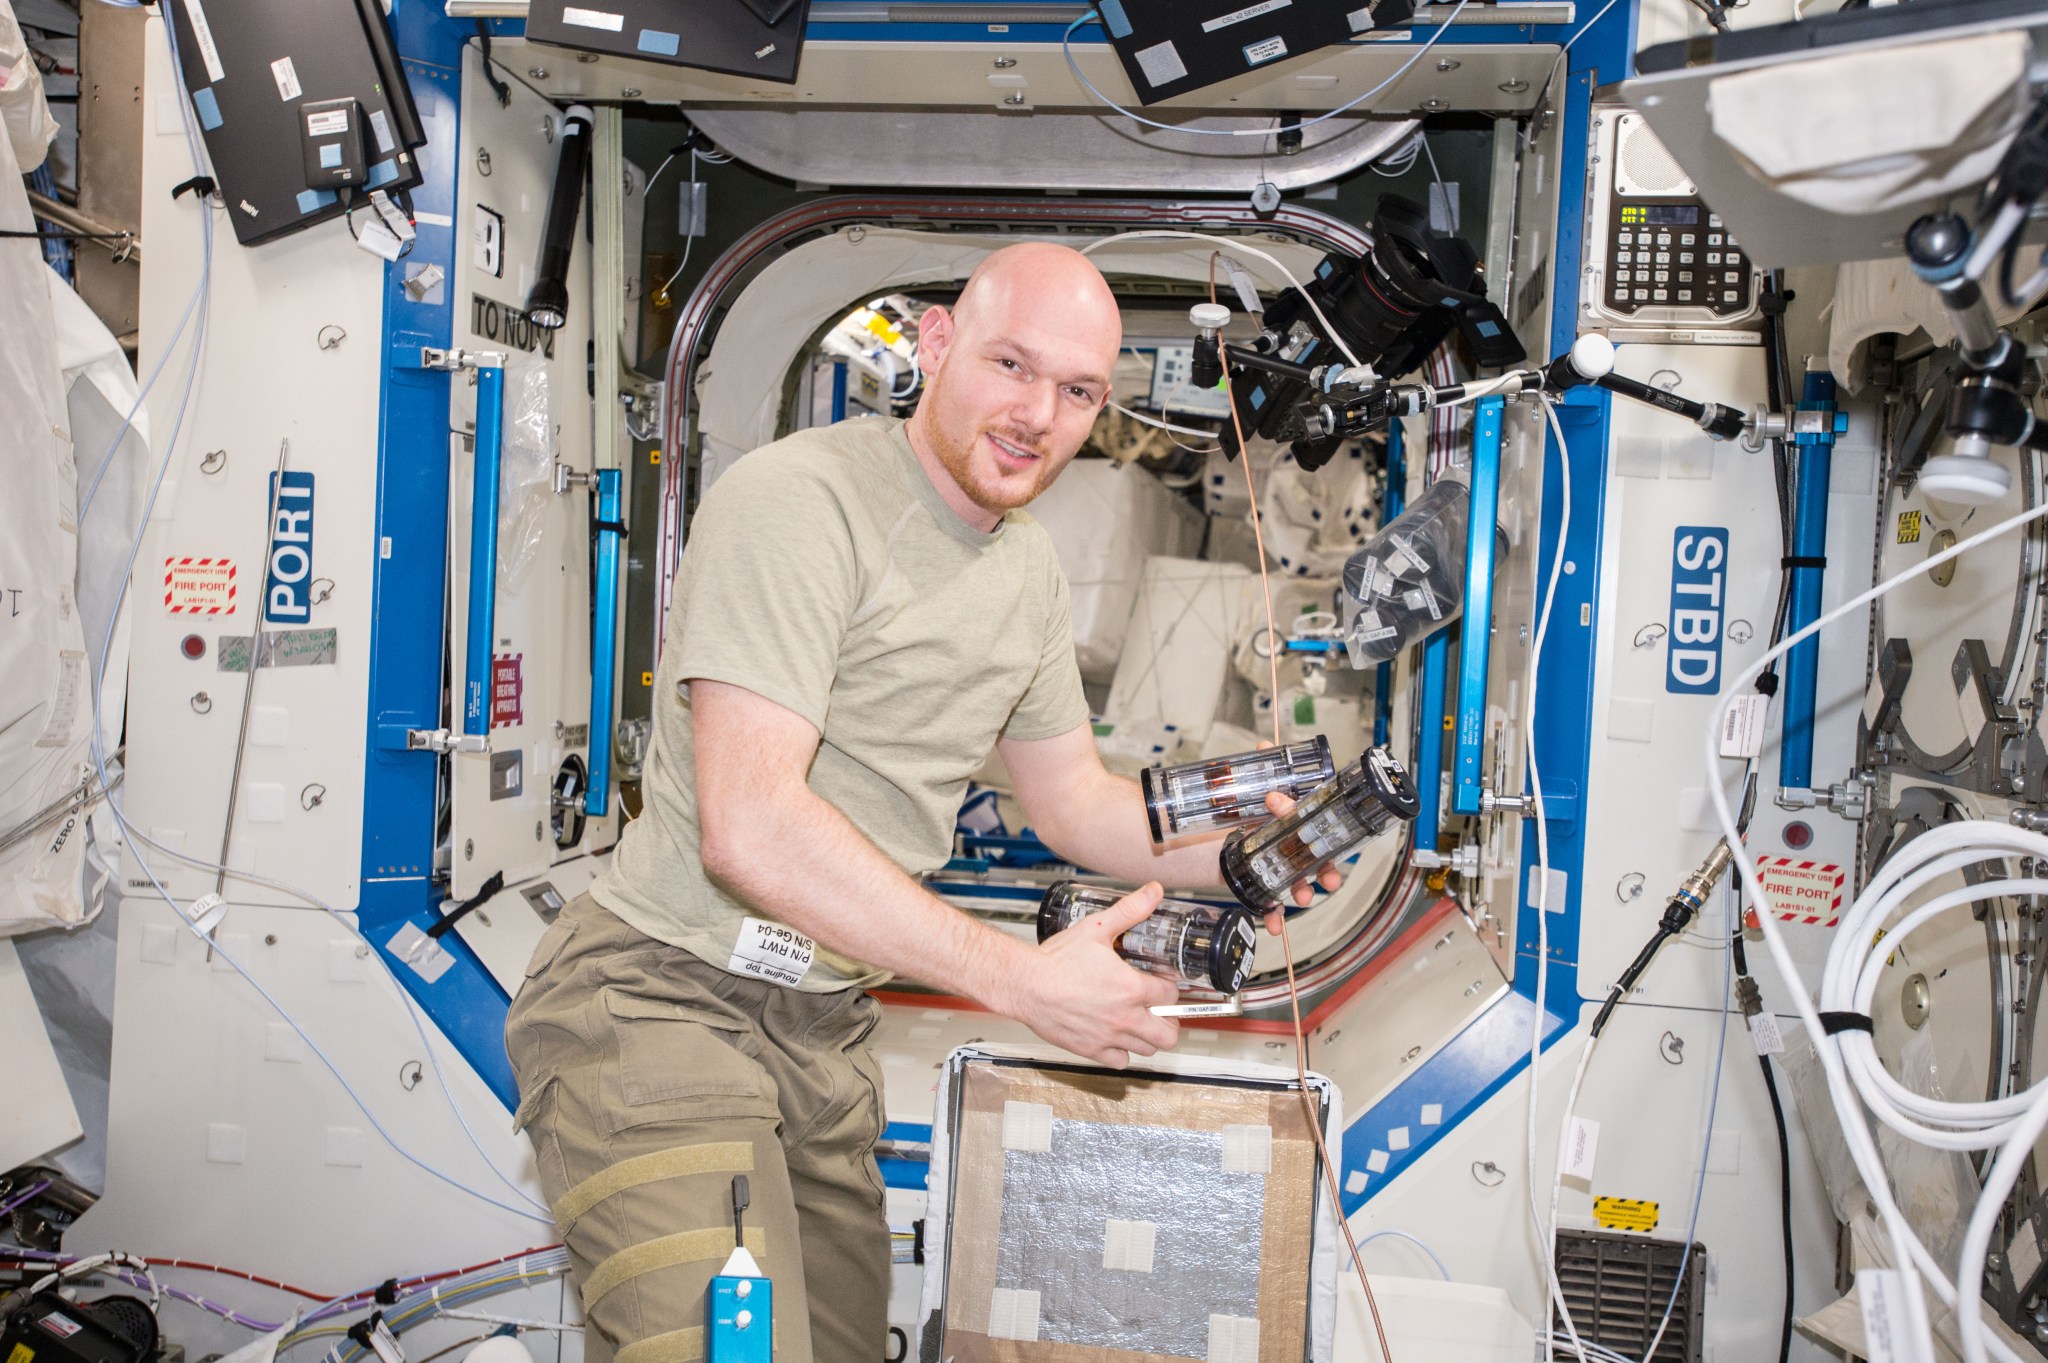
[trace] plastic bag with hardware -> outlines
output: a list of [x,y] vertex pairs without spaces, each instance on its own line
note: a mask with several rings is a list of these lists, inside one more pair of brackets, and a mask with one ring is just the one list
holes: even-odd
[[500,592],[517,596],[534,564],[545,532],[547,507],[554,496],[553,480],[557,446],[548,367],[540,361],[530,360],[508,367],[505,383],[505,405],[500,479],[498,572]]

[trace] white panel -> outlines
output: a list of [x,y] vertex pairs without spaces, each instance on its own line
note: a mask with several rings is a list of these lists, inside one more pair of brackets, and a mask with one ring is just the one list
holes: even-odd
[[[280,787],[286,796],[276,821],[257,824],[247,803],[238,810],[234,848],[339,908],[353,908],[358,895],[367,729],[362,700],[367,688],[375,512],[374,461],[379,425],[383,261],[356,247],[340,219],[251,249],[238,245],[226,220],[216,215],[210,271],[211,314],[205,358],[132,582],[134,683],[129,697],[126,805],[136,823],[185,829],[188,856],[219,856],[241,711],[252,673],[218,670],[221,642],[256,629],[271,475],[288,441],[287,468],[315,476],[312,575],[334,586],[301,626],[338,632],[334,663],[261,669],[255,675],[254,703],[266,717],[243,759],[243,782]],[[183,136],[155,136],[143,141],[142,230],[151,247],[142,277],[140,366],[145,374],[157,364],[202,272],[200,218],[192,194],[173,202],[170,189],[195,175]],[[187,556],[228,558],[236,564],[236,609],[218,616],[167,613],[164,603],[165,558]],[[147,399],[148,417],[160,443],[176,424],[188,353],[182,340]],[[213,875],[142,849],[161,878],[182,899],[211,890]],[[173,90],[160,19],[149,19],[145,78],[152,93]],[[257,902],[298,903],[292,897],[245,884],[237,893]],[[207,642],[203,658],[187,660],[178,643],[194,632]],[[298,793],[316,781],[327,792],[316,808],[302,809]],[[131,851],[126,878],[140,879]]]
[[9,1042],[0,1052],[0,1092],[7,1093],[7,1101],[0,1104],[0,1168],[12,1169],[38,1159],[77,1139],[83,1132],[60,1066],[12,942],[0,938],[0,1032]]
[[[1769,453],[1744,451],[1738,442],[1711,442],[1681,418],[1631,402],[1612,403],[1612,449],[1617,459],[1638,446],[1685,449],[1711,463],[1712,477],[1703,481],[1610,477],[1595,675],[1593,741],[1582,819],[1587,832],[1582,889],[1581,980],[1586,994],[1602,995],[1653,930],[1666,898],[1705,856],[1719,835],[1705,797],[1703,733],[1720,696],[1668,693],[1666,676],[1674,533],[1679,524],[1726,527],[1729,537],[1721,679],[1729,678],[1757,657],[1767,644],[1782,556]],[[1827,598],[1830,605],[1871,580],[1871,418],[1856,410],[1850,433],[1837,444],[1828,540]],[[1865,677],[1866,635],[1860,615],[1822,634],[1813,779],[1821,785],[1842,779],[1849,767]],[[1680,393],[1742,407],[1764,399],[1763,352],[1757,347],[1628,345],[1617,348],[1617,371],[1645,381],[1661,370],[1677,374]],[[1787,813],[1773,804],[1782,704],[1767,722],[1763,789],[1749,837],[1751,855],[1785,855],[1780,829],[1795,817],[1809,824],[1815,837],[1801,857],[1848,866],[1855,861],[1855,825],[1822,810]],[[1707,1005],[1721,995],[1721,966],[1713,952],[1666,949],[1640,983],[1637,1000]],[[1826,930],[1795,928],[1789,933],[1796,957],[1815,970],[1829,943]],[[1788,1008],[1785,986],[1774,969],[1756,971],[1768,1005]],[[1642,697],[1655,700],[1656,719],[1646,736],[1627,717]],[[1717,931],[1724,913],[1718,893],[1694,931]],[[1630,899],[1624,886],[1640,874],[1644,888]]]
[[[544,872],[558,855],[551,828],[550,785],[566,754],[588,750],[572,731],[588,725],[591,592],[589,530],[593,492],[573,486],[560,496],[545,488],[540,497],[540,543],[522,577],[503,576],[510,545],[501,535],[493,655],[518,659],[521,691],[518,720],[491,729],[491,753],[452,756],[454,819],[451,895],[460,901],[496,871],[514,884]],[[552,335],[525,324],[521,313],[537,255],[560,142],[543,131],[562,114],[514,80],[510,106],[501,108],[483,83],[477,52],[467,51],[456,220],[467,223],[481,206],[503,216],[502,277],[481,270],[475,251],[457,251],[451,285],[455,316],[452,345],[506,355],[507,449],[514,437],[510,422],[521,365],[539,362],[548,369],[557,459],[580,473],[592,469],[592,427],[586,377],[591,318],[589,254],[579,221],[570,271],[568,322]],[[473,454],[460,436],[451,439],[451,570],[450,673],[459,696],[465,667]],[[458,375],[452,385],[451,426],[459,432],[473,429],[477,389],[470,375]],[[493,760],[508,762],[515,753],[520,767],[519,794],[505,798],[492,780]],[[615,836],[616,816],[586,829],[584,847],[608,846]],[[524,491],[506,482],[501,530]],[[481,152],[488,152],[489,175],[481,174]]]
[[[264,1268],[282,1279],[334,1288],[468,1263],[555,1240],[551,1225],[491,1207],[409,1164],[382,1139],[322,1063],[277,1064],[279,1016],[235,972],[210,969],[200,944],[186,939],[173,965],[138,965],[145,935],[174,921],[162,900],[138,896],[120,905],[105,1196],[72,1232],[79,1246],[135,1245],[157,1254]],[[381,965],[355,957],[346,931],[323,915],[236,903],[227,920],[241,930],[230,950],[287,1006],[399,1141],[429,1164],[508,1204],[521,1200],[473,1150],[430,1067],[404,1005]],[[512,1132],[508,1112],[429,1023],[437,1056],[478,1144],[521,1190],[538,1196],[528,1142]],[[329,970],[334,958],[368,970],[343,980]],[[314,1223],[343,1228],[333,1235],[306,1235]]]

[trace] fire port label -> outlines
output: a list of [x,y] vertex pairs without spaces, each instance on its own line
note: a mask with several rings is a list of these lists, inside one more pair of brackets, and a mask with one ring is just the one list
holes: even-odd
[[1758,856],[1758,878],[1777,918],[1783,921],[1810,926],[1833,927],[1837,924],[1842,902],[1845,872],[1841,866],[1787,857]]
[[236,565],[228,558],[182,556],[165,559],[164,588],[164,606],[169,614],[221,615],[234,613],[236,605]]

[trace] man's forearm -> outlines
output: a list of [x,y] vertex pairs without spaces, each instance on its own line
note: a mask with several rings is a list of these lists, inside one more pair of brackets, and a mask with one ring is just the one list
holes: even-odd
[[898,868],[833,805],[802,788],[751,812],[745,844],[713,869],[717,878],[739,897],[834,950],[877,967],[960,994],[999,1011],[1008,1011],[1008,993],[1023,968],[1026,945],[942,902]]
[[1156,881],[1169,888],[1208,888],[1221,884],[1219,865],[1221,837],[1212,836],[1163,848],[1153,845],[1139,783],[1102,770],[1068,801],[1057,826],[1046,840],[1065,859],[1099,873],[1132,882]]

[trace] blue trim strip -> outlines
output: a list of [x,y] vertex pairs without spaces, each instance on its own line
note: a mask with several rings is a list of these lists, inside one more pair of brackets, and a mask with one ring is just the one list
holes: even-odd
[[495,605],[497,578],[504,372],[501,359],[478,362],[471,512],[468,597],[465,631],[466,648],[463,733],[469,736],[488,735],[491,726]]
[[928,1189],[929,1163],[924,1161],[914,1161],[892,1158],[877,1158],[876,1165],[886,1187],[922,1192]]
[[1474,815],[1480,813],[1487,737],[1487,687],[1489,674],[1493,592],[1504,399],[1492,396],[1479,401],[1475,414],[1464,582],[1465,596],[1460,624],[1455,753],[1451,807],[1455,814]]
[[[1532,999],[1513,991],[1503,994],[1385,1097],[1345,1128],[1341,1149],[1344,1180],[1343,1209],[1348,1218],[1528,1066],[1534,1010]],[[1541,1023],[1545,1048],[1571,1029],[1570,1020],[1547,1012]],[[1408,1143],[1405,1149],[1393,1150],[1388,1141],[1394,1131],[1403,1130]],[[1424,1125],[1425,1107],[1436,1107],[1436,1123]],[[1366,1182],[1352,1192],[1362,1173]]]
[[[432,263],[454,276],[456,227],[422,220],[412,253],[384,269],[383,369],[376,471],[377,540],[365,548],[374,567],[367,716],[370,741],[366,767],[359,923],[368,940],[382,945],[407,921],[424,928],[439,920],[433,866],[438,760],[432,753],[405,751],[405,730],[440,727],[448,626],[444,606],[448,546],[450,375],[419,368],[420,348],[451,345],[455,302],[447,289],[437,304],[415,301],[403,286],[408,272]],[[455,224],[461,55],[466,28],[448,19],[438,0],[394,0],[391,17],[407,79],[432,140],[421,159],[426,180],[412,192],[416,209]],[[509,1111],[517,1102],[517,1086],[502,1043],[508,998],[458,933],[441,940],[457,963],[432,985],[386,951],[382,954],[396,977]]]
[[622,517],[622,472],[617,469],[596,470],[597,516],[603,527],[598,532],[592,650],[590,715],[588,741],[588,785],[585,795],[585,814],[602,818],[608,813],[611,778],[613,703],[619,648],[618,600],[623,537],[616,528]]

